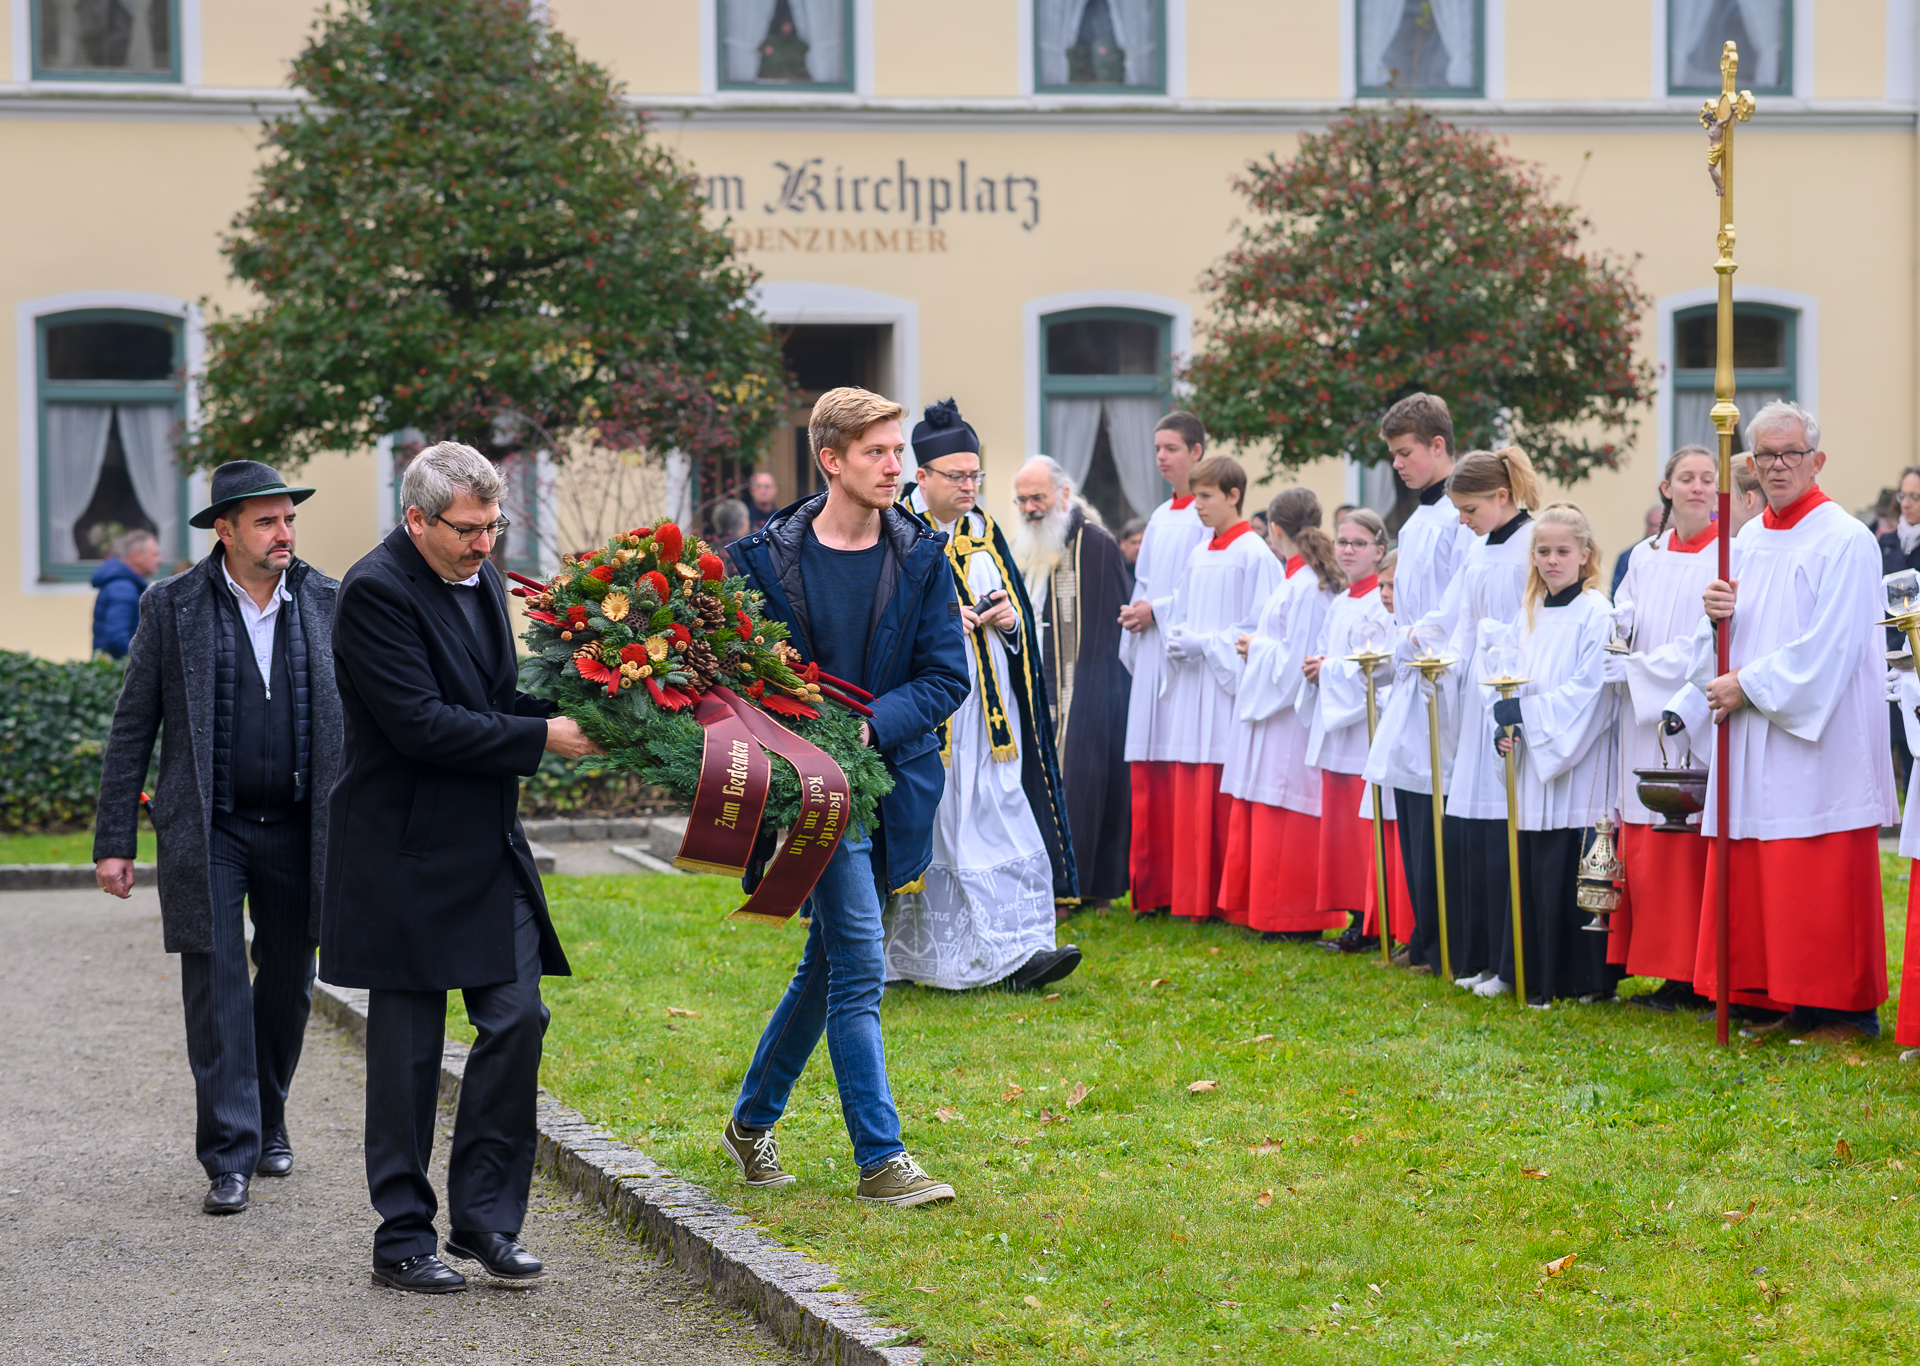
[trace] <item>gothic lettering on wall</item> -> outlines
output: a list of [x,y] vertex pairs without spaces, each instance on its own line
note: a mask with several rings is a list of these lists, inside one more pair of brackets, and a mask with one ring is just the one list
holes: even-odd
[[[886,173],[854,174],[842,164],[828,169],[823,158],[811,157],[796,162],[773,160],[765,194],[755,193],[760,213],[770,216],[844,214],[885,215],[930,228],[955,215],[1011,216],[1025,232],[1035,230],[1040,220],[1040,186],[1037,177],[1012,174],[983,175],[965,160],[956,161],[950,174],[915,174],[903,157]],[[721,174],[704,178],[707,208],[728,215],[751,213],[746,176]]]

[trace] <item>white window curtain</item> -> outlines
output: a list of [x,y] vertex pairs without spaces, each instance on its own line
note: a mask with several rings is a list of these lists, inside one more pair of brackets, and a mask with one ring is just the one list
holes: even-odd
[[1077,488],[1084,488],[1098,434],[1103,404],[1099,398],[1050,398],[1047,403],[1046,453],[1061,463]]
[[163,553],[170,557],[179,553],[179,485],[171,435],[178,415],[173,404],[125,404],[117,408],[122,445],[131,482],[143,511],[155,526],[157,539]]
[[1743,60],[1743,64],[1751,74],[1750,81],[1757,86],[1780,86],[1788,83],[1781,68],[1787,19],[1786,10],[1788,0],[1738,0],[1738,8],[1749,37],[1758,50],[1750,60]]
[[1479,0],[1429,0],[1430,9],[1439,38],[1448,58],[1445,80],[1448,87],[1469,88],[1475,84],[1477,11]]
[[1139,516],[1146,517],[1161,499],[1163,483],[1155,461],[1153,446],[1155,425],[1165,411],[1164,400],[1156,395],[1107,398],[1104,403],[1111,452],[1123,491]]
[[1754,50],[1741,52],[1741,83],[1770,88],[1790,84],[1783,69],[1790,0],[1670,0],[1669,81],[1674,87],[1719,88],[1719,52],[1732,19],[1738,17]]
[[[1716,451],[1718,438],[1710,417],[1716,399],[1711,389],[1677,389],[1674,393],[1674,446],[1698,444]],[[1744,449],[1744,424],[1767,403],[1791,397],[1783,388],[1755,388],[1738,390],[1735,400],[1742,413],[1741,435],[1736,439],[1736,449]]]
[[846,11],[843,0],[788,0],[797,35],[807,44],[806,67],[811,81],[836,84],[846,81],[844,24]]
[[88,39],[103,47],[109,33],[123,23],[128,36],[123,60],[115,64],[116,69],[141,72],[162,72],[171,67],[170,43],[167,28],[167,0],[40,0],[43,35],[42,61],[54,70],[98,70],[104,60],[87,52]]
[[1158,17],[1161,0],[1107,0],[1117,39],[1124,55],[1125,83],[1130,86],[1154,86],[1160,83],[1158,60],[1159,28]]
[[109,405],[48,404],[45,411],[43,490],[49,532],[48,561],[72,564],[80,559],[73,532],[77,521],[90,503],[105,459],[113,410]]
[[1385,63],[1386,53],[1398,32],[1403,20],[1408,0],[1360,0],[1358,21],[1361,65],[1361,85],[1371,88],[1387,87],[1394,78]]
[[1039,66],[1038,83],[1043,86],[1066,86],[1069,79],[1067,52],[1076,42],[1080,25],[1088,0],[1035,0],[1034,15]]
[[[726,79],[730,82],[753,82],[758,79],[762,50],[778,0],[720,0],[723,58]],[[797,21],[800,5],[790,0]]]

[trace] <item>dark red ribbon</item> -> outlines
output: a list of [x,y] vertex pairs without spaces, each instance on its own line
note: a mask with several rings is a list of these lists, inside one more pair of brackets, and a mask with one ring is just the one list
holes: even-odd
[[710,692],[700,699],[694,716],[703,727],[703,750],[700,775],[683,843],[673,862],[679,868],[739,877],[746,870],[770,788],[770,761],[751,733],[727,703]]

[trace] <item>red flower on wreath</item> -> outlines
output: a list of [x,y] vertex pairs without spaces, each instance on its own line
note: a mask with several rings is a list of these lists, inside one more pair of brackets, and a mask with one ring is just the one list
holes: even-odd
[[737,621],[737,634],[743,642],[750,641],[753,635],[751,618],[743,611],[736,609],[735,614]]
[[668,598],[670,590],[668,581],[664,575],[657,571],[650,571],[640,576],[640,582],[645,583],[653,590],[660,604],[664,605]]
[[605,684],[609,699],[619,692],[621,677],[619,673],[605,664],[589,657],[575,656],[574,664],[582,678],[592,682]]
[[673,522],[664,522],[655,529],[653,535],[655,550],[663,563],[679,561],[684,550],[684,538],[682,530]]
[[614,576],[614,570],[612,566],[605,564],[600,564],[589,571],[590,576],[604,583],[610,583]]
[[620,659],[626,663],[645,664],[649,662],[645,646],[641,643],[633,643],[622,647],[619,652]]
[[765,690],[765,684],[763,680],[757,680],[745,690],[750,697],[757,701],[763,698]]
[[775,694],[765,696],[760,699],[765,709],[779,714],[801,718],[816,718],[819,714],[813,707],[786,696]]
[[643,526],[629,531],[627,535],[632,538],[644,538],[653,535],[653,528]]
[[656,705],[667,710],[679,710],[691,705],[698,699],[673,687],[664,687],[654,678],[649,677],[644,681],[651,696]]
[[666,632],[683,646],[689,645],[692,639],[691,634],[687,627],[680,623],[676,622],[668,626]]
[[552,613],[537,609],[528,609],[525,614],[531,619],[555,626],[561,626],[565,624],[562,618]]
[[817,683],[821,675],[818,663],[809,661],[800,671],[798,675],[805,683]]
[[699,556],[698,564],[703,580],[709,582],[720,582],[724,576],[724,563],[718,555],[707,553]]

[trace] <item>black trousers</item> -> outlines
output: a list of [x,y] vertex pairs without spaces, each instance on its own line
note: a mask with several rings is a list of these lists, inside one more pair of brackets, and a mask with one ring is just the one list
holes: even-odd
[[[264,1133],[284,1124],[286,1099],[301,1052],[315,974],[316,942],[308,936],[310,824],[305,806],[289,819],[264,824],[219,813],[213,816],[209,857],[214,943],[212,952],[181,954],[181,977],[189,1063],[197,1090],[196,1154],[210,1178],[232,1171],[252,1175],[259,1158]],[[255,925],[252,958],[257,974],[250,983],[243,902]]]
[[[1592,917],[1576,904],[1578,869],[1588,831],[1580,828],[1518,832],[1521,873],[1522,931],[1524,936],[1527,989],[1531,1000],[1575,997],[1612,990],[1622,971],[1606,963],[1607,935],[1583,929]],[[1505,982],[1516,982],[1511,926],[1505,932],[1499,974]]]
[[[536,1097],[543,1040],[549,1014],[540,997],[541,960],[535,910],[523,891],[515,888],[515,980],[462,990],[467,1014],[478,1035],[464,1069],[449,1160],[448,1203],[452,1230],[518,1235],[525,1216],[537,1139]],[[383,1219],[375,1235],[374,1261],[383,1266],[436,1250],[436,1197],[428,1175],[440,1089],[440,1072],[446,1028],[446,992],[377,990],[370,992],[367,1037],[366,1167],[371,1201]]]
[[[1457,883],[1461,892],[1457,906],[1450,902],[1450,914],[1460,919],[1464,949],[1455,951],[1453,966],[1456,977],[1498,970],[1503,948],[1511,936],[1510,883],[1505,819],[1493,820],[1448,816],[1448,827],[1458,825],[1460,853]],[[1450,874],[1453,854],[1449,847]]]
[[[1408,947],[1411,965],[1429,964],[1437,975],[1442,969],[1439,924],[1439,885],[1436,879],[1431,795],[1394,788],[1400,847],[1414,918],[1414,931]],[[1457,976],[1466,958],[1466,935],[1461,909],[1459,869],[1464,855],[1459,820],[1443,816],[1443,834],[1447,876],[1450,963]]]

